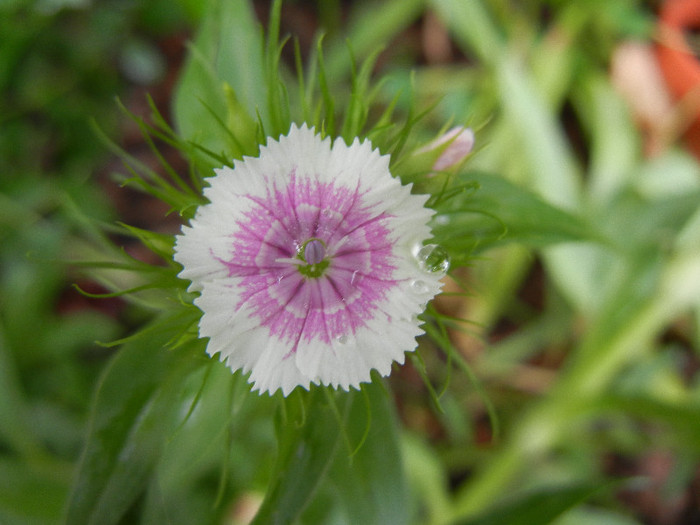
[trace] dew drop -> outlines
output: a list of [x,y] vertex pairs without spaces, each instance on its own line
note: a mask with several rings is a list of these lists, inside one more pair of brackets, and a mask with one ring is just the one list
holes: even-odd
[[418,262],[419,268],[424,272],[440,276],[445,275],[449,269],[450,265],[450,259],[446,250],[441,246],[434,244],[429,244],[420,248],[417,252],[415,256]]
[[428,286],[425,281],[419,280],[412,280],[410,284],[410,285],[415,292],[422,294],[423,294],[429,291]]
[[341,345],[347,345],[349,342],[349,337],[346,335],[339,335],[341,336],[337,336],[336,339],[337,343]]
[[412,256],[417,259],[419,251],[423,248],[422,242],[420,241],[416,241],[411,243],[411,247],[410,251]]

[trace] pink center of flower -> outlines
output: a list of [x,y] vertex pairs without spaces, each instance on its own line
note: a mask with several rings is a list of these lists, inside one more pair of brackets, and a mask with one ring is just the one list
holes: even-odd
[[301,342],[319,341],[327,344],[335,340],[341,343],[376,316],[376,310],[387,297],[388,292],[400,283],[394,278],[393,256],[387,223],[391,218],[389,214],[372,212],[358,189],[296,176],[294,170],[283,188],[274,183],[265,197],[249,197],[253,204],[236,226],[232,239],[230,256],[221,261],[228,270],[229,276],[238,278],[239,301],[235,309],[247,306],[263,327],[269,327],[270,334],[288,343],[293,354]]

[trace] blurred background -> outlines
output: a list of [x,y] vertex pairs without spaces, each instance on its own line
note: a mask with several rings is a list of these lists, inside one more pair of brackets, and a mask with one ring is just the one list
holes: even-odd
[[[430,381],[441,386],[453,375],[436,408],[420,371],[408,363],[389,378],[403,427],[405,467],[414,496],[415,523],[444,523],[455,513],[486,512],[515,486],[543,487],[576,482],[587,488],[587,502],[559,516],[557,524],[700,524],[700,309],[700,124],[700,1],[587,0],[286,1],[283,5],[282,33],[297,36],[303,55],[313,50],[318,33],[324,30],[329,77],[340,83],[348,78],[347,36],[359,60],[383,46],[375,73],[387,76],[378,98],[383,105],[412,87],[417,107],[437,106],[414,131],[426,142],[450,125],[467,124],[476,129],[477,147],[466,167],[476,173],[493,173],[543,199],[552,209],[507,201],[508,189],[478,221],[469,268],[458,270],[445,286],[454,292],[461,281],[469,293],[443,296],[434,305],[442,313],[469,321],[452,325],[448,339],[467,360],[474,382],[455,372],[431,341],[422,341],[420,350]],[[84,442],[96,382],[115,350],[98,345],[130,334],[152,314],[120,298],[92,299],[80,294],[72,284],[94,293],[106,291],[67,263],[85,256],[83,234],[88,222],[122,222],[162,233],[177,233],[180,220],[161,203],[116,183],[112,175],[124,169],[97,130],[147,165],[161,169],[137,126],[119,108],[148,117],[147,93],[167,120],[187,50],[209,5],[197,0],[0,0],[0,524],[59,524]],[[216,493],[216,460],[212,457],[186,489],[198,497],[181,519],[194,523],[242,523],[250,494],[232,483],[230,508],[212,513],[204,494]],[[555,207],[584,217],[604,243],[558,244]],[[251,471],[273,444],[270,431],[247,437],[259,440],[240,476]],[[134,257],[153,261],[147,250],[128,238],[115,238]],[[250,11],[264,25],[270,9],[267,1],[254,1]],[[163,146],[162,151],[173,167],[188,169],[178,153]],[[409,96],[398,99],[398,109],[408,112]],[[283,56],[294,69],[290,45]],[[495,519],[484,523],[536,523]]]

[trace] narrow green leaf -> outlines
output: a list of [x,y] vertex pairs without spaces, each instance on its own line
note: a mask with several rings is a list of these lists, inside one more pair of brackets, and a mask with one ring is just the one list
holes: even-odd
[[171,334],[169,329],[151,331],[123,347],[113,360],[100,382],[95,401],[85,449],[73,488],[66,516],[66,524],[80,524],[108,525],[118,523],[142,493],[167,437],[173,426],[173,414],[181,401],[178,394],[180,383],[196,365],[187,348],[169,352],[163,348]]
[[502,504],[485,514],[478,517],[456,522],[459,525],[545,525],[550,523],[565,512],[579,505],[606,487],[610,488],[612,484],[589,482],[565,487],[549,487],[519,495]]
[[410,353],[411,362],[423,381],[425,386],[428,391],[429,395],[435,406],[440,412],[444,411],[441,405],[439,397],[429,377],[425,363],[421,355],[416,352]]
[[[309,101],[307,95],[302,55],[298,38],[294,38],[294,47],[295,69],[297,79],[299,100],[302,112],[301,116],[303,121],[308,122],[310,117],[309,110]],[[308,84],[313,85],[313,80]]]
[[631,115],[627,104],[603,74],[597,75],[591,72],[577,82],[575,98],[581,118],[590,128],[591,145],[589,177],[590,198],[592,202],[599,206],[609,200],[632,179],[638,175],[633,171],[639,161],[641,151],[640,136]]
[[242,107],[266,112],[264,78],[262,34],[252,6],[247,0],[217,0],[210,3],[201,24],[197,38],[190,48],[190,53],[177,87],[174,98],[174,116],[177,129],[186,140],[193,141],[214,152],[224,151],[227,138],[212,119],[210,113],[197,101],[205,100],[216,114],[225,116],[227,109],[223,86],[228,83],[235,92]]
[[111,298],[134,294],[141,291],[162,288],[170,288],[170,282],[162,282],[160,283],[152,282],[150,283],[135,287],[113,292],[105,293],[91,293],[84,290],[78,285],[74,283],[73,286],[81,295],[91,298],[100,298],[102,299]]
[[69,487],[67,482],[70,478],[67,464],[44,464],[40,465],[32,464],[2,456],[0,460],[0,522],[4,525],[54,525],[60,521],[64,503]]
[[525,65],[512,57],[498,61],[497,75],[501,101],[509,125],[517,130],[522,155],[527,164],[528,185],[545,200],[551,204],[569,210],[578,208],[581,201],[581,183],[578,166],[573,153],[559,124],[554,108],[548,106],[543,96],[536,90],[533,79],[526,73]]
[[479,59],[489,64],[502,56],[506,44],[504,36],[494,21],[481,0],[432,0],[431,4],[448,28],[453,34],[457,42],[464,51],[468,53],[475,52]]
[[370,91],[370,77],[381,48],[378,48],[375,52],[368,56],[361,66],[359,73],[356,69],[354,59],[352,68],[350,101],[346,110],[341,134],[347,143],[351,143],[354,138],[361,136],[362,131],[367,120],[370,106],[376,94],[376,90]]
[[435,241],[454,251],[457,257],[466,250],[476,249],[483,250],[504,241],[515,241],[538,247],[566,241],[587,241],[599,239],[598,233],[582,218],[550,204],[531,192],[500,177],[479,173],[460,174],[459,179],[467,190],[466,183],[478,183],[478,191],[467,191],[444,200],[436,206],[439,215],[433,226]]
[[[334,492],[347,517],[346,523],[360,523],[368,525],[402,525],[410,522],[410,505],[399,440],[399,425],[391,398],[384,389],[380,378],[376,378],[373,382],[362,386],[362,393],[352,393],[353,401],[347,420],[347,431],[353,443],[362,444],[354,455],[341,448],[328,477]],[[366,394],[367,402],[363,399],[361,394]]]
[[[324,395],[315,387],[310,393],[296,392],[284,400],[287,411],[286,417],[278,420],[278,456],[273,479],[261,508],[253,521],[253,525],[286,524],[294,522],[312,500],[328,469],[337,450],[341,435],[336,418]],[[309,404],[308,409],[303,405],[306,400]]]
[[159,233],[147,230],[119,222],[118,224],[128,231],[129,233],[142,242],[152,251],[163,258],[166,262],[171,262],[174,249],[174,239],[173,235]]
[[334,98],[329,87],[328,78],[326,74],[326,70],[322,46],[323,42],[323,38],[319,38],[317,45],[318,75],[319,85],[321,92],[323,104],[323,121],[322,123],[325,134],[333,136],[335,133],[335,107]]
[[9,447],[19,454],[29,457],[36,456],[42,453],[41,445],[31,430],[30,422],[26,416],[31,413],[22,392],[20,380],[8,342],[5,337],[2,324],[0,324],[0,417],[3,423],[0,427],[0,439],[4,445]]
[[671,428],[675,438],[682,441],[684,446],[696,453],[700,452],[700,407],[700,403],[675,403],[644,396],[607,395],[603,397],[592,405],[590,410],[599,410],[617,412],[635,416],[645,420],[663,423]]
[[[225,127],[225,131],[231,139],[233,149],[231,158],[238,159],[245,155],[252,156],[256,155],[258,151],[257,134],[257,124],[248,111],[242,104],[234,89],[230,85],[224,84],[224,90],[227,106],[227,119]],[[218,118],[214,113],[212,116]],[[230,158],[227,163],[231,162]]]
[[[357,58],[361,60],[373,53],[377,48],[391,41],[393,37],[411,25],[424,11],[426,0],[389,0],[381,2],[359,2],[353,15],[347,40],[351,42]],[[338,40],[333,43],[328,53],[327,70],[328,78],[337,82],[346,80],[350,73],[351,64],[345,41]]]
[[[448,371],[449,373],[453,360],[465,374],[474,387],[486,408],[491,426],[492,431],[493,441],[497,441],[500,437],[500,425],[495,406],[485,390],[483,385],[469,364],[451,342],[447,330],[444,317],[431,304],[428,310],[429,314],[435,321],[437,328],[429,324],[425,325],[426,333],[433,338],[443,351],[447,354],[448,360]],[[446,384],[440,395],[441,396],[448,385]]]
[[286,89],[285,83],[280,75],[280,62],[282,50],[286,42],[286,38],[280,42],[281,0],[274,0],[271,9],[268,23],[267,40],[264,52],[266,100],[270,126],[267,132],[272,136],[276,137],[287,132],[290,124],[288,95]]

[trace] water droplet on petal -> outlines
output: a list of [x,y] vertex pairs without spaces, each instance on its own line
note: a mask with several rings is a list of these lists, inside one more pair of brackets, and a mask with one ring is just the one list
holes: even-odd
[[429,291],[428,286],[424,281],[420,280],[412,280],[410,284],[412,288],[416,293],[423,294]]
[[411,247],[410,251],[412,256],[417,259],[419,251],[423,248],[423,245],[421,241],[416,241],[411,243]]
[[429,244],[420,248],[415,256],[418,262],[419,268],[424,272],[441,276],[446,274],[450,266],[450,259],[446,250],[441,246],[434,244]]
[[349,343],[349,337],[346,335],[339,335],[341,336],[337,336],[336,339],[337,343],[341,345],[345,345]]

